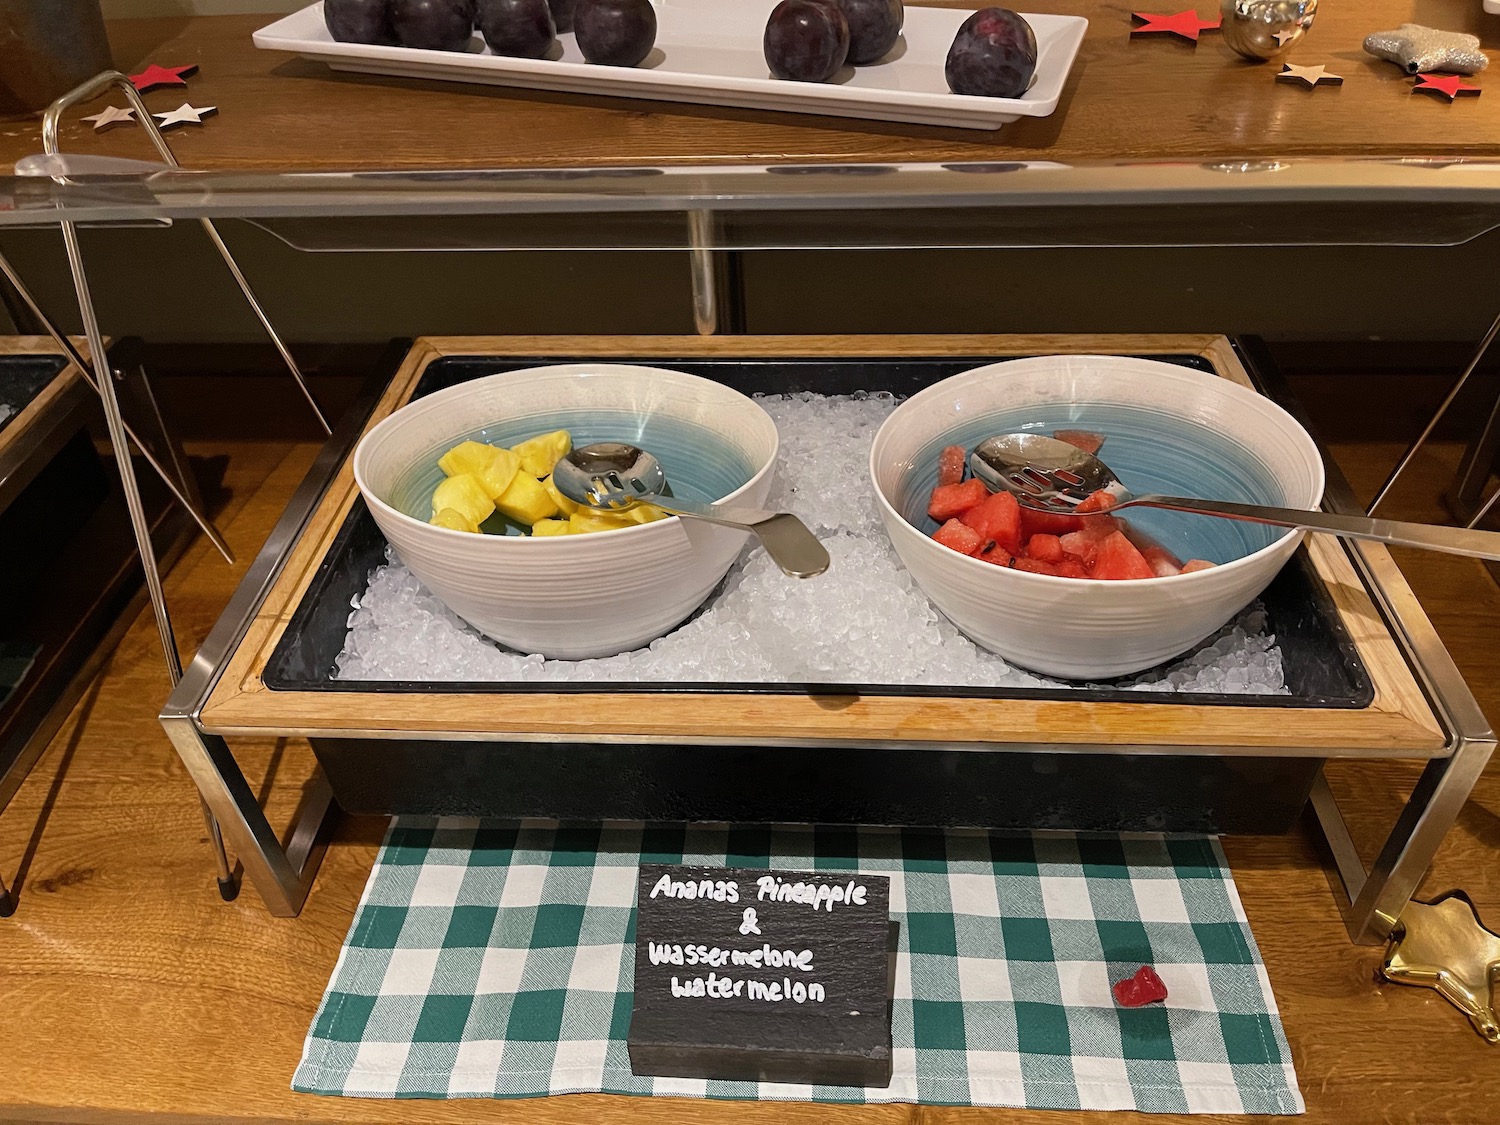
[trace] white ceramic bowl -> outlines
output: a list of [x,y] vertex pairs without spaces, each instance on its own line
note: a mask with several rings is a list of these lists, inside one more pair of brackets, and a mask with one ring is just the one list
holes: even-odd
[[493,639],[524,652],[569,660],[608,656],[649,643],[689,617],[720,581],[748,538],[745,533],[677,517],[620,530],[556,537],[478,535],[429,525],[431,491],[442,478],[436,459],[466,438],[507,446],[547,430],[569,428],[577,445],[610,440],[634,443],[658,455],[676,496],[761,507],[769,491],[778,445],[775,423],[757,403],[720,383],[675,371],[629,365],[583,363],[533,368],[481,377],[423,396],[377,424],[359,443],[353,459],[355,479],[378,525],[412,572],[459,616]]
[[1261,395],[1213,374],[1163,362],[1108,356],[1052,356],[1001,362],[951,377],[911,397],[890,415],[874,439],[869,467],[885,525],[900,558],[935,606],[975,642],[1019,666],[1066,679],[1102,679],[1141,671],[1178,656],[1220,628],[1262,591],[1298,546],[1302,532],[1139,507],[1121,514],[1184,559],[1205,558],[1220,565],[1191,574],[1143,580],[1107,581],[1061,578],[998,567],[945,548],[929,536],[936,525],[925,512],[940,449],[949,443],[971,448],[991,433],[1081,428],[1107,435],[1100,456],[1131,490],[1311,508],[1320,503],[1325,477],[1316,443],[1289,414]]

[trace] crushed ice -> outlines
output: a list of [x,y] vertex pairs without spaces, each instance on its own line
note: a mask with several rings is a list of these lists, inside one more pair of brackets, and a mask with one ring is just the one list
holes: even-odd
[[[797,513],[823,540],[833,561],[827,574],[814,581],[789,581],[757,546],[746,550],[704,612],[648,647],[605,659],[560,661],[505,650],[467,625],[424,587],[388,548],[386,564],[373,571],[367,591],[353,600],[346,643],[336,662],[336,678],[348,680],[471,681],[778,682],[1075,689],[1098,686],[1051,679],[1011,667],[1001,658],[976,647],[935,610],[915,585],[891,548],[867,482],[867,457],[875,431],[897,402],[891,395],[820,396],[806,393],[758,398],[779,426],[782,452],[768,506]],[[1281,657],[1258,602],[1193,652],[1171,664],[1107,686],[1133,690],[1287,695]]]

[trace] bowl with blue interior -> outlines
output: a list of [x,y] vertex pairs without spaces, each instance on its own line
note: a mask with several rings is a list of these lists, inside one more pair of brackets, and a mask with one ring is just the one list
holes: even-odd
[[[1103,438],[1097,454],[1131,491],[1304,508],[1317,508],[1324,488],[1323,460],[1314,440],[1294,418],[1266,397],[1215,373],[1161,361],[1112,356],[1044,356],[996,363],[948,378],[912,396],[890,414],[873,441],[869,470],[886,530],[902,562],[932,603],[972,640],[1020,667],[1066,679],[1098,680],[1139,672],[1179,656],[1221,628],[1257,597],[1298,548],[1303,532],[1274,526],[1143,507],[1086,516],[1038,517],[1022,509],[1017,529],[999,498],[955,515],[934,498],[945,448],[973,449],[984,437],[1012,433],[1060,434],[1084,446]],[[967,471],[959,493],[943,495],[953,506],[979,490]],[[965,530],[977,524],[978,546]],[[957,455],[949,452],[948,481]],[[949,518],[964,525],[942,530]]]
[[620,516],[573,506],[550,482],[551,467],[569,448],[600,442],[623,442],[644,448],[660,459],[673,495],[684,499],[761,506],[769,492],[778,446],[777,427],[761,406],[727,386],[685,373],[643,366],[586,363],[553,365],[484,376],[422,397],[393,412],[362,437],[352,462],[361,494],[385,537],[413,573],[456,614],[488,637],[520,651],[558,659],[602,658],[645,645],[685,620],[709,597],[745,544],[747,533],[638,508]]

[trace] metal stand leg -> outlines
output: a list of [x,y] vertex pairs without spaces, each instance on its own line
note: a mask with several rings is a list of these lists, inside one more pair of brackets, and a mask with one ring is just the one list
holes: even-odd
[[691,280],[695,331],[701,335],[744,331],[744,317],[742,296],[737,281],[736,260],[730,251],[716,249],[713,213],[705,211],[688,212]]
[[[235,558],[227,543],[192,496],[193,490],[185,466],[177,465],[181,476],[168,472],[145,442],[122,420],[125,433],[148,463],[157,473],[177,501],[183,506],[226,561],[232,565]],[[34,297],[4,255],[0,253],[0,270],[33,315],[82,375],[83,379],[99,394],[99,383],[92,366],[53,321],[44,314]],[[108,366],[106,356],[104,366]]]
[[0,918],[11,916],[16,911],[16,900],[2,879],[0,879]]
[[[1497,314],[1469,362],[1423,430],[1402,456],[1367,508],[1366,513],[1372,515],[1402,474],[1410,462],[1425,443],[1483,358],[1492,343],[1500,332],[1500,314]],[[1471,522],[1469,526],[1476,526],[1477,519],[1483,517],[1476,517],[1476,522]]]

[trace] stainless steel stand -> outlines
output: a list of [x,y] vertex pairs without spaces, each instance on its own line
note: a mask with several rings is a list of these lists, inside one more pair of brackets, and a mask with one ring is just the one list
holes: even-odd
[[[148,523],[131,459],[130,436],[123,420],[87,278],[75,223],[62,219],[60,225],[90,353],[99,363],[91,382],[100,396],[172,688],[182,680],[181,664]],[[50,106],[43,119],[43,144],[47,155],[58,155],[58,125],[63,111],[115,87],[125,94],[161,157],[174,168],[179,166],[149,110],[127,77],[117,72],[106,72],[64,95]],[[210,220],[200,220],[327,433],[330,429],[291,355],[273,329],[245,279]],[[200,785],[200,801],[214,855],[219,893],[227,902],[238,895],[238,879],[228,860],[220,828],[206,801],[202,801]],[[7,263],[6,274],[35,313],[47,326],[66,353],[80,361],[80,371],[89,372],[68,341],[48,322]],[[198,521],[224,553],[227,547],[204,519]],[[198,517],[196,509],[174,485],[173,492]],[[154,467],[168,480],[168,473],[153,461]]]

